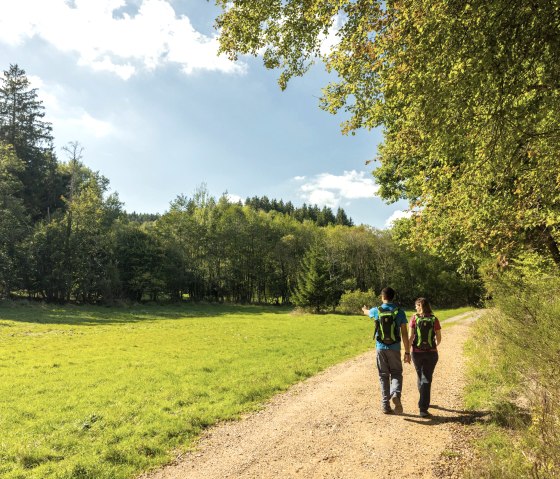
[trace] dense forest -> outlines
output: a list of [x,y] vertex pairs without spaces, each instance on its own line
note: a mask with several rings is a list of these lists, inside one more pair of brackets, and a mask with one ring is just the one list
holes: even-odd
[[[410,303],[417,294],[427,294],[439,305],[463,304],[477,301],[481,291],[475,268],[464,268],[458,273],[456,264],[443,262],[439,257],[420,251],[412,253],[397,244],[391,231],[380,231],[364,226],[354,226],[341,207],[335,214],[330,208],[307,205],[296,207],[290,202],[262,197],[248,198],[244,204],[230,202],[226,194],[218,199],[211,197],[203,184],[191,197],[179,195],[164,214],[126,213],[117,193],[109,193],[109,181],[103,175],[88,168],[83,161],[84,152],[77,141],[62,148],[67,157],[62,163],[56,158],[50,124],[44,121],[44,108],[22,69],[13,64],[4,74],[0,91],[0,210],[0,296],[5,297],[29,297],[53,302],[112,303],[116,301],[177,300],[310,305],[311,289],[320,289],[320,299],[312,304],[315,309],[334,308],[345,291],[378,291],[389,283],[400,292],[400,301]],[[313,286],[312,279],[317,276],[325,280]]]

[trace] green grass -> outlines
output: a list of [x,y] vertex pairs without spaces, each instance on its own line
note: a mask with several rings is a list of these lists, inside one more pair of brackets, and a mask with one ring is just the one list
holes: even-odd
[[514,479],[531,476],[531,466],[524,453],[523,436],[530,423],[530,416],[515,404],[515,391],[520,379],[512,366],[516,364],[516,358],[513,352],[504,346],[503,341],[496,332],[497,320],[488,313],[474,325],[472,334],[465,346],[465,353],[467,361],[467,385],[465,391],[465,405],[468,410],[488,411],[487,419],[477,425],[478,432],[472,445],[475,451],[475,456],[471,461],[464,475],[467,479],[500,477],[506,479]]
[[293,315],[288,309],[276,308],[229,306],[169,307],[138,307],[130,308],[21,306],[8,304],[0,308],[0,477],[7,479],[24,478],[73,478],[110,479],[126,478],[169,461],[173,451],[186,449],[205,427],[255,409],[264,401],[290,385],[327,367],[371,348],[372,323],[362,316],[318,315]]
[[532,477],[531,468],[521,450],[513,445],[517,439],[514,435],[503,430],[493,424],[489,424],[484,427],[483,432],[475,444],[476,452],[475,458],[471,458],[468,467],[462,476],[466,479],[519,479]]

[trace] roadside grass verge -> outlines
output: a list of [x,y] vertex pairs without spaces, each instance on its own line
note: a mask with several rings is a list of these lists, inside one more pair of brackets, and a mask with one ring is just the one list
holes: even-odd
[[516,392],[520,379],[517,373],[511,366],[514,359],[509,352],[505,353],[502,349],[501,341],[495,337],[495,311],[482,316],[472,327],[472,334],[465,346],[465,352],[467,359],[467,381],[465,404],[467,410],[489,411],[488,419],[469,426],[477,429],[474,435],[475,461],[469,464],[464,474],[465,478],[499,478],[509,479],[527,477],[531,467],[522,453],[521,431],[526,425],[526,414],[514,403],[517,399]]
[[[471,307],[461,307],[463,308],[448,309],[444,309],[440,310],[434,309],[434,313],[441,323],[442,322],[453,317],[475,310],[475,308]],[[453,323],[446,324],[441,324],[442,328],[449,327],[453,325]],[[415,311],[413,312],[407,312],[408,319]]]
[[243,413],[256,409],[273,395],[333,364],[354,356],[372,347],[373,324],[363,316],[319,315],[295,315],[287,308],[246,306],[138,306],[130,308],[31,306],[8,303],[0,307],[0,475],[5,479],[51,478],[63,479],[110,479],[131,478],[140,472],[169,462],[177,451],[186,450],[203,429],[220,421],[234,419]]
[[560,465],[560,332],[556,326],[560,308],[560,281],[556,278],[525,278],[517,271],[503,277],[494,286],[495,308],[474,324],[472,334],[465,347],[468,367],[465,406],[472,410],[487,410],[489,419],[476,425],[475,458],[464,473],[466,478],[501,478],[508,479],[528,477],[549,478],[557,477]]
[[[462,308],[448,309],[434,309],[433,312],[440,322],[442,329],[452,327],[457,324],[454,320],[449,322],[444,322],[447,320],[452,318],[463,314],[468,312],[475,311],[475,307],[460,307]],[[414,310],[406,310],[406,315],[409,322],[410,323],[411,316],[417,312]]]

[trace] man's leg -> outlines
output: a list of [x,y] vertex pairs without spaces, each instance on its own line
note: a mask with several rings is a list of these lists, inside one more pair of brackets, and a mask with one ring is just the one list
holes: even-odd
[[390,378],[391,372],[389,362],[389,358],[386,353],[391,351],[385,350],[381,350],[377,349],[376,352],[376,359],[379,376],[381,391],[381,403],[383,412],[388,413],[392,411],[389,403],[390,399]]
[[403,374],[403,368],[401,358],[401,352],[399,351],[388,350],[387,353],[390,371],[391,378],[391,382],[390,395],[400,398],[402,390]]

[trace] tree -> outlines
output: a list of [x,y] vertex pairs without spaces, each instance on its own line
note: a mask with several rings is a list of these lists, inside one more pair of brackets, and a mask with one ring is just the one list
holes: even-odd
[[8,295],[14,286],[18,285],[22,272],[20,267],[21,243],[28,232],[28,221],[22,201],[19,196],[23,187],[18,176],[25,166],[15,154],[12,147],[0,142],[0,297]]
[[[376,232],[363,226],[355,227],[336,226],[326,229],[327,247],[331,261],[338,266],[344,290],[357,289],[364,291],[374,288],[380,290],[383,286],[379,285],[380,276],[387,275],[389,271],[380,272],[384,264],[376,264],[376,258],[375,254],[382,242],[382,238],[378,236]],[[385,261],[392,261],[392,254]]]
[[415,214],[412,237],[416,242],[468,261],[480,254],[513,255],[524,249],[540,251],[560,266],[560,188],[557,168],[560,145],[560,30],[560,6],[558,1],[536,0],[528,3],[521,0],[462,1],[432,0],[368,1],[364,0],[263,2],[256,0],[217,0],[224,10],[215,23],[220,29],[221,49],[234,59],[240,54],[262,54],[266,68],[281,68],[279,83],[283,89],[292,76],[304,74],[321,52],[322,39],[335,27],[338,41],[324,58],[328,70],[337,72],[337,80],[325,88],[321,106],[334,114],[342,109],[349,113],[342,132],[383,126],[385,139],[377,158],[381,165],[373,172],[380,185],[379,195],[390,201],[406,198]]
[[289,216],[278,215],[273,218],[271,227],[275,233],[275,242],[272,253],[271,259],[273,272],[269,280],[271,288],[271,293],[276,302],[288,303],[291,302],[291,293],[296,284],[302,261],[306,251],[317,238],[320,234],[320,229],[308,222],[302,224],[294,218]]
[[387,85],[393,89],[385,98],[383,120],[387,126],[385,144],[380,150],[381,167],[375,173],[381,184],[381,194],[389,199],[408,198],[416,211],[413,238],[417,244],[421,241],[449,253],[449,244],[467,261],[480,254],[515,255],[524,249],[537,249],[560,265],[560,255],[557,244],[560,219],[560,198],[558,191],[557,162],[560,126],[556,112],[560,105],[558,51],[560,36],[557,26],[560,16],[558,2],[516,2],[494,1],[465,4],[459,2],[441,3],[427,12],[415,5],[409,10],[410,15],[392,29],[392,34],[403,47],[394,53],[395,65],[385,71]]
[[336,289],[336,277],[332,270],[331,266],[327,261],[324,247],[317,242],[307,251],[303,259],[300,271],[295,288],[292,295],[292,300],[295,305],[312,309],[317,313],[329,306],[332,307],[336,306],[342,292]]
[[0,141],[13,146],[16,154],[24,163],[24,169],[19,173],[19,177],[23,184],[22,197],[25,205],[29,212],[35,219],[46,216],[55,208],[61,206],[58,201],[62,186],[56,174],[57,163],[53,150],[51,127],[50,123],[44,121],[45,112],[42,103],[37,96],[37,89],[31,87],[25,72],[16,65],[10,65],[9,69],[4,72],[0,87]]
[[30,296],[38,296],[50,302],[64,302],[69,299],[72,286],[68,272],[73,266],[73,258],[68,258],[65,253],[66,231],[64,218],[56,218],[50,221],[40,221],[35,224],[32,234],[26,243],[27,268],[24,285]]
[[353,221],[350,219],[348,217],[343,209],[339,207],[337,210],[335,223],[336,225],[347,226],[353,226]]
[[197,256],[199,238],[198,235],[199,231],[192,214],[194,205],[186,196],[180,196],[171,203],[170,209],[155,222],[153,231],[157,236],[165,252],[165,260],[163,266],[163,272],[166,284],[166,288],[172,298],[180,301],[185,293],[192,298],[199,299],[203,287],[200,283]]
[[73,300],[84,302],[97,302],[108,292],[109,272],[111,268],[112,240],[110,233],[113,222],[118,218],[122,206],[116,194],[108,194],[108,180],[97,172],[92,171],[81,162],[83,149],[74,141],[65,150],[69,156],[69,163],[59,164],[59,175],[68,179],[68,188],[62,197],[63,207],[34,225],[33,235],[27,246],[30,268],[27,280],[29,290],[39,294],[49,301],[63,302]]
[[141,302],[145,294],[149,295],[152,300],[157,300],[159,294],[165,290],[166,283],[163,270],[165,262],[163,245],[157,236],[148,228],[133,223],[118,225],[114,231],[115,250],[114,254],[118,270],[118,275],[124,296],[128,299]]

